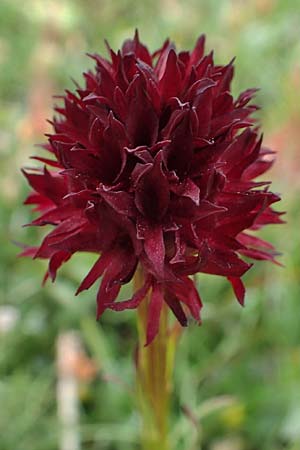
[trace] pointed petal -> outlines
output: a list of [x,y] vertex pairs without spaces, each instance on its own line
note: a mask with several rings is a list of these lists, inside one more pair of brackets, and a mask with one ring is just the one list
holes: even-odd
[[107,307],[113,310],[118,311],[122,311],[126,309],[136,309],[145,297],[151,285],[151,277],[147,277],[144,284],[139,290],[135,292],[131,299],[115,303],[108,304]]
[[186,277],[182,277],[182,283],[172,284],[172,290],[178,299],[182,302],[188,306],[192,315],[197,322],[200,322],[200,314],[202,306],[202,302],[198,292],[195,287],[194,283],[190,278]]
[[171,97],[176,97],[181,89],[182,79],[180,70],[178,64],[177,56],[176,52],[172,49],[170,49],[167,59],[164,73],[159,83],[159,88],[161,95],[163,101],[165,101]]
[[104,276],[97,294],[97,311],[96,315],[97,319],[98,320],[103,313],[107,307],[106,305],[113,303],[116,299],[119,293],[121,286],[120,284],[114,284],[109,290],[108,287],[111,283],[111,280],[110,273],[107,271]]
[[158,134],[158,128],[159,124],[157,115],[150,100],[146,94],[146,90],[144,78],[140,75],[137,75],[133,80],[126,93],[128,104],[127,118],[125,123],[127,132],[132,146],[137,147],[143,145],[151,146],[156,142]]
[[143,171],[141,170],[136,187],[135,194],[135,203],[137,208],[143,216],[155,222],[159,221],[165,214],[168,208],[170,196],[168,180],[162,169],[162,151],[156,155],[154,165],[147,164],[147,170]]
[[100,287],[97,294],[97,320],[105,310],[115,301],[119,293],[122,284],[130,281],[135,271],[137,263],[137,260],[134,253],[130,250],[120,248],[115,250],[103,277]]
[[181,196],[190,198],[197,206],[199,206],[200,198],[200,188],[189,178],[188,178],[182,183],[176,184],[172,186],[171,185],[171,190],[176,193],[176,194]]
[[193,155],[192,134],[190,117],[191,117],[190,109],[181,114],[181,119],[178,125],[173,131],[171,135],[171,142],[166,150],[168,165],[169,170],[174,170],[179,177],[183,177],[187,174],[192,163]]
[[40,217],[36,219],[30,224],[28,225],[33,225],[42,226],[50,224],[51,225],[57,225],[71,216],[74,211],[74,209],[73,205],[66,205],[68,206],[54,208],[44,214]]
[[104,199],[114,210],[120,214],[130,217],[136,216],[136,210],[133,197],[128,193],[124,191],[114,191],[101,184],[97,190]]
[[147,329],[146,334],[146,342],[145,346],[149,346],[157,334],[159,330],[159,325],[161,312],[163,305],[163,295],[161,286],[157,283],[155,283],[152,288],[152,293],[150,299],[148,311]]
[[84,290],[89,289],[103,273],[107,267],[110,263],[114,255],[110,252],[106,252],[108,253],[103,253],[96,262],[92,268],[81,283],[77,290],[75,295],[77,295]]
[[237,277],[227,277],[227,278],[231,284],[237,299],[239,303],[243,306],[244,306],[245,292],[245,288],[243,283],[241,279]]
[[188,323],[187,318],[181,305],[179,301],[174,295],[171,290],[166,292],[165,296],[165,300],[167,304],[174,314],[180,324],[184,327],[186,327]]
[[152,59],[147,47],[140,43],[139,36],[137,29],[135,32],[134,39],[129,39],[125,41],[122,47],[122,51],[123,55],[129,54],[132,53],[138,58],[145,62],[147,64],[151,66],[152,64]]
[[241,277],[244,273],[250,269],[252,265],[245,262],[238,257],[235,252],[230,249],[220,248],[220,246],[213,242],[208,242],[206,241],[202,243],[200,252],[201,256],[201,260],[199,264],[199,271],[204,273],[208,273],[217,275],[233,277]]
[[66,186],[64,178],[60,174],[48,171],[45,166],[44,171],[38,170],[33,170],[29,172],[22,170],[29,183],[33,189],[42,195],[53,201],[55,204],[59,204],[66,193]]
[[52,281],[55,281],[57,271],[61,266],[64,262],[68,261],[71,257],[71,253],[70,253],[66,251],[58,251],[52,255],[50,259],[49,264],[48,272],[50,276]]
[[162,227],[158,225],[147,229],[145,235],[144,248],[147,256],[155,271],[163,278],[164,270],[165,247],[164,243]]
[[203,33],[197,40],[195,47],[191,54],[190,61],[190,65],[197,65],[203,56],[204,54],[205,40],[205,36]]

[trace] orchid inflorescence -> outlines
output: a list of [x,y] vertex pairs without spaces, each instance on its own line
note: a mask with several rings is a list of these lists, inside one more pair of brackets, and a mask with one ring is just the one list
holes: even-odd
[[[137,31],[133,39],[125,41],[121,50],[116,53],[108,46],[110,61],[97,54],[90,55],[96,62],[95,70],[84,73],[85,84],[74,92],[66,91],[62,105],[55,108],[57,114],[52,121],[53,131],[44,147],[51,157],[34,157],[46,166],[42,169],[23,170],[33,190],[25,203],[32,204],[41,215],[31,223],[38,226],[49,225],[54,227],[38,248],[27,248],[22,254],[50,260],[46,278],[55,279],[58,268],[76,252],[95,252],[99,257],[78,288],[77,293],[89,288],[102,276],[97,296],[97,318],[105,309],[120,310],[137,308],[151,290],[148,312],[147,345],[153,340],[159,329],[160,312],[165,302],[184,327],[190,314],[199,323],[202,303],[191,276],[199,272],[223,276],[229,280],[239,302],[243,305],[245,292],[241,278],[251,265],[240,257],[275,261],[275,252],[270,244],[254,236],[251,232],[267,224],[281,223],[280,214],[270,207],[280,198],[268,190],[270,182],[252,181],[272,166],[273,152],[263,146],[256,121],[251,116],[258,108],[250,102],[256,89],[246,90],[235,100],[229,91],[234,72],[233,61],[224,66],[214,64],[213,53],[204,54],[205,36],[200,36],[193,51],[176,52],[174,45],[167,40],[153,55],[140,41]],[[128,283],[142,267],[145,282],[128,301],[116,301],[122,284]]]

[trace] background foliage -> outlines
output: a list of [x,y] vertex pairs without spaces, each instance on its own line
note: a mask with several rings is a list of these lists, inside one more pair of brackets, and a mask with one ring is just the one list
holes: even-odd
[[94,258],[88,254],[75,258],[62,270],[55,286],[49,284],[42,290],[40,284],[45,268],[44,263],[17,258],[18,249],[12,242],[35,242],[39,232],[20,226],[30,221],[30,212],[20,204],[28,192],[18,167],[29,165],[34,143],[42,141],[48,125],[44,118],[51,117],[52,95],[73,86],[70,76],[80,82],[82,71],[92,64],[84,52],[105,52],[104,37],[116,49],[138,26],[142,40],[153,50],[168,36],[181,48],[190,48],[200,33],[207,33],[207,49],[214,48],[216,60],[224,64],[236,55],[235,93],[248,87],[261,87],[257,101],[263,106],[260,117],[265,133],[265,139],[278,153],[278,161],[270,176],[274,181],[274,190],[283,193],[282,210],[287,210],[287,226],[269,228],[264,234],[284,253],[280,259],[285,268],[258,263],[245,278],[248,289],[246,307],[242,310],[235,302],[229,287],[216,277],[199,276],[198,281],[205,304],[202,327],[191,326],[182,336],[178,350],[172,420],[172,438],[175,450],[196,450],[200,448],[212,450],[300,450],[300,371],[299,278],[300,264],[299,205],[300,77],[300,0],[145,0],[137,3],[131,0],[0,0],[0,155],[1,159],[0,194],[0,316],[9,313],[13,321],[9,331],[0,330],[0,450],[54,450],[59,448],[59,425],[56,412],[55,389],[56,380],[55,351],[57,336],[65,330],[76,329],[90,358],[82,361],[80,376],[80,409],[82,449],[116,450],[138,449],[138,422],[132,392],[134,381],[133,355],[136,335],[133,313],[106,313],[98,325],[94,319],[94,290],[74,299],[74,291]]

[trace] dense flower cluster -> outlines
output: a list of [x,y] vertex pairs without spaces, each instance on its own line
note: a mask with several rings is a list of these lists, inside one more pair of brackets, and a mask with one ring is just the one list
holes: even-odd
[[[74,93],[67,91],[52,123],[54,131],[45,147],[52,158],[35,157],[46,166],[24,172],[33,190],[25,203],[35,205],[41,216],[31,223],[38,226],[50,224],[55,226],[38,248],[27,249],[24,254],[49,259],[48,275],[54,280],[58,268],[75,253],[81,251],[98,253],[99,258],[78,288],[77,294],[102,278],[97,297],[97,318],[107,308],[118,310],[137,307],[150,289],[147,343],[157,334],[162,305],[165,301],[182,325],[186,325],[188,313],[199,322],[202,303],[190,275],[200,272],[228,277],[240,304],[244,301],[245,290],[240,278],[251,267],[240,256],[263,260],[275,260],[272,246],[245,230],[256,230],[267,224],[280,222],[280,215],[269,206],[280,199],[268,189],[270,183],[252,181],[272,165],[272,152],[264,147],[251,114],[258,108],[250,103],[255,89],[246,90],[235,100],[229,91],[234,70],[232,62],[225,66],[215,65],[212,53],[204,55],[204,36],[199,38],[192,52],[176,52],[174,45],[168,41],[152,55],[141,42],[136,32],[133,40],[126,40],[118,54],[109,48],[110,61],[98,55],[91,55],[96,62],[95,71],[84,73],[85,85]],[[129,300],[116,302],[121,285],[131,280],[138,265],[144,269],[145,283]]]

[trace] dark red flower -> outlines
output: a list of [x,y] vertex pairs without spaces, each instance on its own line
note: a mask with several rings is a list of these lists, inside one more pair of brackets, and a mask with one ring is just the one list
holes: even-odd
[[[228,277],[238,300],[243,305],[245,290],[240,277],[252,266],[240,257],[274,261],[274,248],[251,233],[266,224],[281,222],[280,213],[273,211],[270,206],[280,198],[268,190],[270,182],[252,181],[270,167],[273,161],[273,152],[263,146],[252,113],[258,108],[250,102],[256,90],[251,89],[244,92],[235,100],[229,91],[234,70],[232,62],[225,66],[215,65],[212,53],[204,55],[204,35],[199,38],[193,51],[176,52],[174,45],[168,41],[152,55],[140,41],[137,32],[132,40],[126,40],[118,54],[109,48],[110,61],[98,55],[91,55],[96,62],[95,70],[84,73],[85,85],[74,93],[67,91],[62,106],[54,108],[58,114],[52,121],[54,131],[45,147],[51,158],[35,157],[51,169],[23,171],[34,191],[25,202],[34,206],[42,215],[31,224],[41,226],[50,224],[54,227],[38,248],[25,250],[25,254],[50,260],[46,276],[55,279],[58,268],[76,252],[85,251],[99,253],[99,258],[79,287],[77,294],[102,278],[97,297],[97,318],[107,308],[118,310],[137,307],[151,288],[147,342],[153,340],[158,328],[161,308],[164,300],[184,327],[187,323],[187,313],[199,321],[202,302],[190,276],[200,272]],[[122,284],[131,281],[139,263],[145,272],[145,285],[130,300],[115,302]]]

